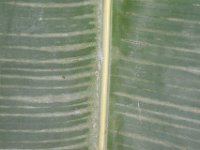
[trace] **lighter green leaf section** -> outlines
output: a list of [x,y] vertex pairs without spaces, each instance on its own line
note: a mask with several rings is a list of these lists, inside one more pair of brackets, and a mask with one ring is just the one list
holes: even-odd
[[108,141],[107,150],[199,150],[200,144],[200,56],[200,25],[200,12],[198,0],[113,0],[113,11],[111,57],[111,73],[108,124]]

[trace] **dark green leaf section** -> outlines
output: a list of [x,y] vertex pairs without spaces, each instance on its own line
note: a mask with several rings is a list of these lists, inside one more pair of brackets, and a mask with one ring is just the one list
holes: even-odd
[[199,150],[200,144],[200,50],[200,0],[113,0],[113,22],[111,60],[111,74],[109,112],[108,146],[108,150]]
[[1,0],[0,5],[0,149],[12,149],[63,150],[75,150],[88,149],[92,147],[94,141],[91,141],[92,137],[93,110],[96,93],[96,44],[96,31],[97,33],[96,20],[97,2],[93,0],[5,0]]

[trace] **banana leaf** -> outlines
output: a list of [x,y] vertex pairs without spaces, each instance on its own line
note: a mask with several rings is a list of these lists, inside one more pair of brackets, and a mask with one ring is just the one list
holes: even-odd
[[[103,32],[104,21],[103,17],[107,13],[103,8],[107,1],[99,0],[0,0],[0,149],[11,150],[94,150],[103,148],[98,146],[102,139],[105,141],[104,149],[113,150],[199,150],[200,144],[200,40],[200,0],[112,0],[110,30],[110,44],[109,57],[104,57],[103,40],[108,34]],[[103,75],[102,65],[106,61],[110,61],[104,69],[110,72],[108,82],[103,82]],[[102,87],[109,87],[107,93],[109,97],[101,97]],[[105,134],[103,138],[99,131],[105,124],[109,125],[105,129]],[[107,120],[103,124],[100,119],[103,114],[107,114]],[[108,108],[106,112],[101,112],[101,107]],[[107,103],[100,101],[105,99]]]

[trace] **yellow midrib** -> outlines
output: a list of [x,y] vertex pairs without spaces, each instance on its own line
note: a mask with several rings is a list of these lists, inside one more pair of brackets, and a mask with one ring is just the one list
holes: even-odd
[[103,56],[102,69],[101,88],[100,107],[100,120],[99,139],[99,150],[105,150],[106,141],[106,137],[107,119],[107,113],[108,97],[109,87],[108,89],[109,83],[109,50],[110,44],[111,22],[110,24],[111,18],[111,0],[103,0],[103,29],[102,40]]

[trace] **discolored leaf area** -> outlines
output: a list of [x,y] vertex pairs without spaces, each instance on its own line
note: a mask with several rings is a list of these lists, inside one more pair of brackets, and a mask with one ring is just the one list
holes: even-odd
[[95,113],[94,109],[96,101],[96,77],[95,73],[97,69],[96,57],[97,53],[97,25],[96,27],[97,4],[97,0],[1,0],[0,5],[0,149],[16,150],[20,149],[55,150],[72,150],[93,149],[97,138],[94,134],[96,129]]
[[108,142],[107,149],[112,150],[198,150],[200,146],[200,52],[200,0],[113,0],[112,44],[111,45],[111,71],[110,92],[108,124]]

